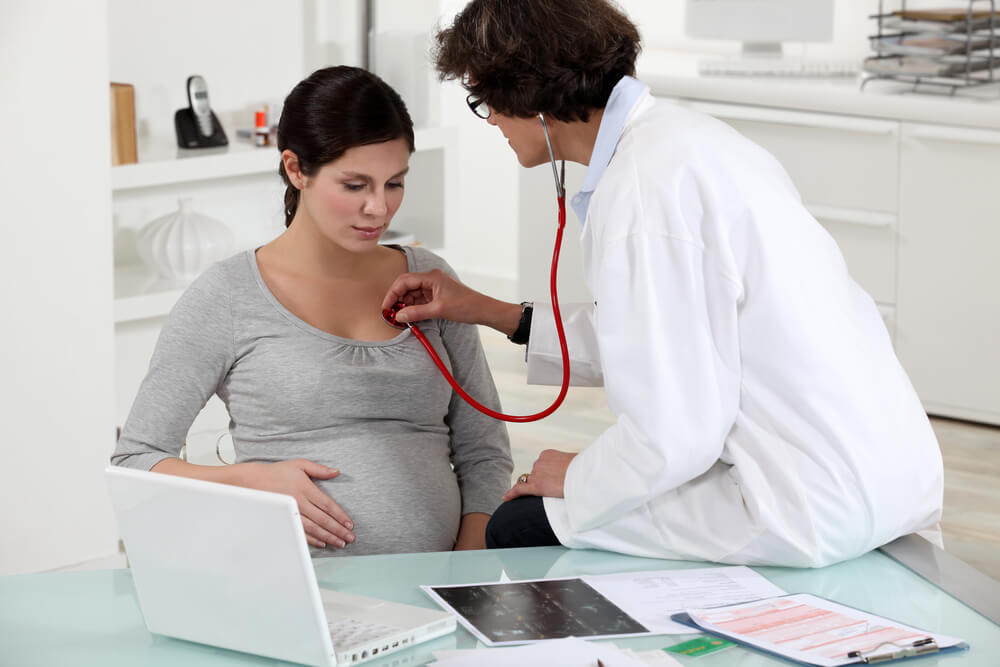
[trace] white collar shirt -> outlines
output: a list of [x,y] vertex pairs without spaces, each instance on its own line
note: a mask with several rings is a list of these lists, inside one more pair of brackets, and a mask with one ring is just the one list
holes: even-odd
[[626,124],[627,119],[636,102],[648,89],[647,85],[630,76],[625,76],[614,87],[604,110],[595,144],[581,190],[572,197],[571,205],[582,226],[585,222],[590,200],[613,155]]

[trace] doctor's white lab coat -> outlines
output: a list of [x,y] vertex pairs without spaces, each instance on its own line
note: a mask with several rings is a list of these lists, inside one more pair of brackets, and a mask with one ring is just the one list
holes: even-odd
[[[851,279],[834,239],[809,215],[785,172],[772,156],[719,121],[653,98],[646,91],[632,108],[614,155],[594,191],[581,236],[585,275],[597,305],[563,307],[576,384],[604,384],[609,407],[618,420],[573,460],[567,472],[564,499],[545,498],[546,514],[559,540],[568,547],[604,549],[641,556],[736,563],[821,566],[859,555],[904,534],[937,525],[942,507],[943,477],[941,456],[933,431],[909,380],[897,360],[875,302]],[[561,380],[560,354],[550,307],[536,303],[528,351],[528,382],[558,384]]]

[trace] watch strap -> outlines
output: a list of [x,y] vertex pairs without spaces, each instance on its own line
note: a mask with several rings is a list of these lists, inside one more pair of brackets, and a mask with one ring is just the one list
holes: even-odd
[[508,338],[511,342],[521,345],[526,344],[529,340],[533,310],[533,302],[521,302],[522,309],[521,316],[516,330]]

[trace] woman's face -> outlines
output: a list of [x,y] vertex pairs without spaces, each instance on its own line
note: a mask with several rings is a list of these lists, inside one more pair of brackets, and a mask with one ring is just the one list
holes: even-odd
[[493,111],[486,121],[498,128],[508,140],[508,143],[517,156],[519,163],[525,167],[532,167],[549,162],[550,158],[547,148],[541,122],[537,116],[527,118],[504,115]]
[[404,190],[404,176],[408,170],[409,150],[406,141],[401,139],[350,148],[340,158],[324,165],[314,175],[305,178],[300,204],[321,234],[336,244],[350,251],[361,252],[374,249],[402,202]]

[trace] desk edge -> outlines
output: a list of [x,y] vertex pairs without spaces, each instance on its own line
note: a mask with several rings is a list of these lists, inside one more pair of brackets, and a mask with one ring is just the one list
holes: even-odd
[[1000,583],[975,569],[970,565],[936,546],[919,535],[910,534],[899,538],[879,548],[881,552],[923,577],[974,610],[1000,626]]

